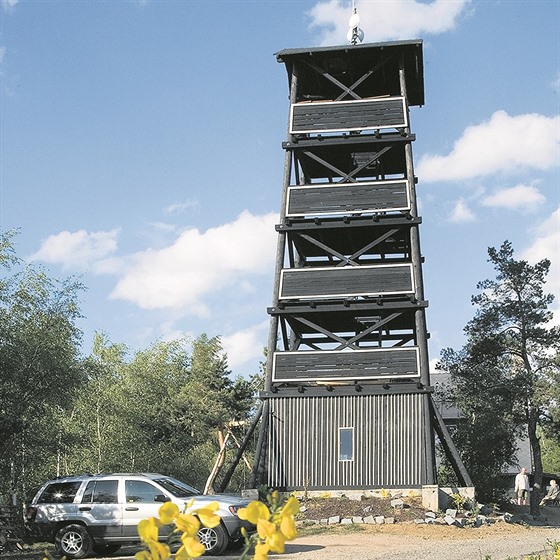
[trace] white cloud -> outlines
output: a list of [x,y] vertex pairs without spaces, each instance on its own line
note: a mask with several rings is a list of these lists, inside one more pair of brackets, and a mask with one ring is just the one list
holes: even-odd
[[[534,239],[531,245],[522,252],[521,258],[526,260],[533,264],[541,260],[546,258],[550,260],[551,264],[547,282],[548,291],[554,294],[556,299],[555,304],[558,310],[560,303],[560,208],[557,208],[539,227],[534,230]],[[560,320],[560,315],[557,314],[557,320]]]
[[464,223],[476,221],[476,217],[470,209],[463,199],[458,200],[449,217],[449,221],[455,223]]
[[157,232],[163,233],[166,234],[171,233],[175,233],[177,230],[177,226],[173,224],[171,224],[164,222],[152,222],[148,225],[152,228]]
[[256,217],[245,210],[235,221],[201,232],[197,228],[183,231],[172,245],[159,250],[149,249],[135,254],[127,259],[127,268],[110,296],[115,299],[127,300],[145,309],[167,309],[186,314],[205,316],[209,312],[203,298],[224,289],[237,289],[241,284],[245,290],[247,283],[251,285],[251,277],[256,274],[270,274],[275,260],[275,236],[274,225],[278,219],[275,212]]
[[185,210],[191,208],[195,208],[199,206],[198,200],[188,200],[183,202],[178,202],[170,205],[164,209],[164,213],[169,214],[173,214],[180,213]]
[[15,7],[19,0],[1,0],[2,7],[5,11],[9,11],[13,9]]
[[[222,345],[228,357],[228,366],[233,369],[241,369],[244,364],[257,361],[264,361],[263,347],[266,345],[269,321],[263,321],[263,322],[232,334],[221,337]],[[250,371],[247,374],[259,373],[256,371]]]
[[497,191],[493,194],[485,197],[481,200],[482,205],[490,207],[503,208],[514,210],[519,210],[525,212],[533,212],[546,201],[545,197],[535,186],[520,184],[510,188],[505,188]]
[[428,155],[421,158],[418,168],[418,175],[424,181],[441,181],[462,180],[501,172],[505,173],[516,172],[522,169],[535,169],[544,170],[558,165],[558,149],[560,137],[560,116],[548,117],[537,114],[525,114],[511,117],[504,111],[496,111],[490,120],[467,128],[461,137],[455,142],[452,152],[446,156]]
[[117,250],[117,238],[120,230],[113,230],[88,233],[84,229],[74,232],[64,231],[49,237],[41,243],[39,250],[28,258],[32,260],[37,260],[53,264],[60,264],[64,270],[84,270],[91,267],[96,267],[99,261],[108,257]]
[[[390,0],[392,1],[362,2],[356,2],[360,19],[360,28],[365,32],[365,42],[371,42],[389,40],[408,39],[428,34],[437,34],[445,32],[455,27],[457,19],[465,12],[465,8],[470,4],[470,0],[437,0],[430,2],[422,2],[414,0]],[[351,14],[351,3],[338,0],[317,3],[309,12],[312,28],[320,28],[320,44],[325,45],[333,45],[347,43],[348,22]]]

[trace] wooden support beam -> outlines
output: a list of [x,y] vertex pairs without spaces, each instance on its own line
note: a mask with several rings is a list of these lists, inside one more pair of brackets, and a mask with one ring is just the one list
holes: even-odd
[[218,430],[218,439],[221,444],[220,449],[212,470],[208,478],[204,488],[203,493],[205,495],[213,493],[213,483],[222,467],[225,461],[225,452],[228,440],[230,436],[229,430],[224,437],[222,430]]
[[454,471],[460,482],[467,487],[472,487],[473,483],[452,440],[452,439],[440,413],[435,403],[432,395],[429,396],[432,416],[434,420],[434,427],[439,438],[444,448],[446,455],[450,462]]
[[354,92],[347,86],[341,82],[318,65],[312,63],[308,60],[303,60],[304,63],[315,71],[320,75],[324,77],[331,82],[339,87],[343,91],[343,95],[349,95],[355,99],[362,99],[359,95]]
[[[238,443],[238,451],[232,463],[226,472],[222,480],[218,486],[217,489],[219,493],[223,493],[227,487],[236,468],[243,454],[246,449],[262,415],[263,411],[263,401],[261,401],[253,419],[245,436],[240,446]],[[254,468],[255,470],[258,465],[257,453],[255,457]],[[258,445],[262,445],[261,435],[259,435],[259,441]],[[254,481],[254,473],[252,478]],[[261,429],[261,434],[264,432]]]

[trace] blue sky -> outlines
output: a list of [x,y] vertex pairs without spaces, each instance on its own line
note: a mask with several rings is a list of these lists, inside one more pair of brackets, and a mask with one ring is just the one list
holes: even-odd
[[[345,44],[351,2],[278,1],[100,0],[1,0],[0,49],[1,122],[0,141],[0,229],[20,228],[16,253],[45,267],[52,276],[80,275],[88,290],[82,296],[84,352],[89,352],[95,330],[107,333],[109,339],[139,350],[158,340],[204,333],[221,336],[233,374],[255,374],[269,333],[266,308],[271,304],[278,217],[288,110],[288,87],[285,69],[272,55],[282,49]],[[469,300],[479,280],[494,276],[485,249],[510,239],[518,257],[534,262],[545,257],[553,261],[548,288],[560,301],[560,179],[559,174],[560,98],[560,4],[557,0],[356,1],[367,43],[404,39],[424,39],[426,106],[411,111],[420,213],[423,219],[421,233],[431,359],[436,360],[442,348],[463,344],[462,329],[474,312]]]

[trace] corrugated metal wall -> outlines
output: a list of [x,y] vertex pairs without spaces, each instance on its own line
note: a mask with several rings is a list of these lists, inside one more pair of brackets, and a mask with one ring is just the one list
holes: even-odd
[[[312,397],[274,397],[270,399],[270,423],[268,446],[268,483],[270,487],[294,489],[333,488],[374,488],[402,486],[417,486],[425,483],[424,407],[427,396],[422,394],[365,395]],[[350,427],[354,429],[353,460],[349,461],[339,460],[339,428]]]

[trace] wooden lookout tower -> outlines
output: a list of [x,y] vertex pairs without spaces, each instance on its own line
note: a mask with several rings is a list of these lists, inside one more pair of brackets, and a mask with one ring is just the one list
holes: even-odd
[[412,147],[409,107],[424,105],[423,57],[421,40],[336,47],[282,50],[275,56],[287,69],[290,99],[288,136],[283,144],[285,163],[273,301],[269,310],[270,323],[262,424],[255,464],[257,482],[284,489],[351,489],[411,487],[436,484],[435,438],[437,434],[465,487],[472,485],[433,402],[430,383],[421,252]]

